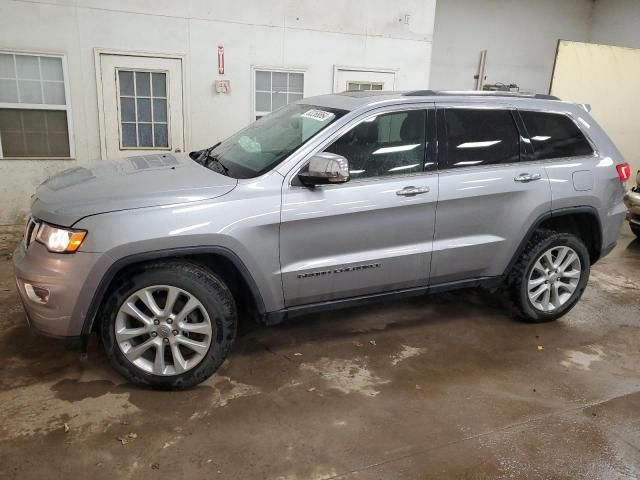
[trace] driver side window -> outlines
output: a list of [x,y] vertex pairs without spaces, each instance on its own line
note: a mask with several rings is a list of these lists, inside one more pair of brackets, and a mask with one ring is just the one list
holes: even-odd
[[366,119],[354,127],[328,147],[324,151],[344,156],[349,161],[350,175],[352,179],[365,178],[419,172],[423,170],[426,140],[426,118],[427,112],[423,110],[409,110],[407,111],[382,114]]

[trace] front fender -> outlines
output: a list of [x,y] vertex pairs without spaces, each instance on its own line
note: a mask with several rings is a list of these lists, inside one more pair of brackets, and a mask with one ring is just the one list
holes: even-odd
[[255,300],[260,315],[267,313],[263,297],[251,273],[239,256],[228,248],[219,246],[186,246],[155,250],[148,250],[144,252],[132,254],[112,261],[111,257],[105,254],[99,262],[95,265],[94,270],[105,270],[101,273],[93,271],[89,278],[100,279],[98,283],[92,282],[86,282],[81,292],[79,301],[75,308],[73,317],[83,319],[81,335],[86,336],[91,333],[99,308],[103,301],[108,289],[116,275],[126,267],[134,264],[167,258],[201,254],[213,254],[223,256],[234,265],[248,286]]
[[266,312],[283,309],[284,299],[280,275],[279,242],[281,191],[282,177],[276,174],[255,180],[260,183],[241,184],[227,195],[214,200],[169,206],[135,209],[86,217],[73,226],[86,230],[88,234],[80,250],[102,254],[87,288],[87,297],[91,299],[79,305],[77,314],[89,320],[84,330],[90,329],[102,295],[117,272],[128,264],[179,255],[203,253],[214,253],[223,255],[231,261],[243,275],[248,285],[253,285],[257,305]]

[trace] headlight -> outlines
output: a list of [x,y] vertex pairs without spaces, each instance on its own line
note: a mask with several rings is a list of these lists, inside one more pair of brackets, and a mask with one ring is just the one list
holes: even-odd
[[36,240],[45,245],[49,251],[59,253],[73,253],[80,247],[87,233],[86,231],[61,228],[42,223],[37,233]]

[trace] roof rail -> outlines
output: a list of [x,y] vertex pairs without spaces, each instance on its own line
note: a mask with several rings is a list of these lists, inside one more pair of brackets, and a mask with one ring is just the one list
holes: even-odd
[[560,98],[552,95],[501,91],[446,91],[424,90],[416,90],[414,91],[409,91],[402,94],[405,96],[484,96],[507,97],[513,97],[530,98],[548,100],[560,100]]

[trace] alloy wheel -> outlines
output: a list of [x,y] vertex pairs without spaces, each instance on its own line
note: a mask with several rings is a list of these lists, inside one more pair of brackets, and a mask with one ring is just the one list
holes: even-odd
[[555,246],[542,253],[535,263],[529,275],[527,286],[528,297],[534,308],[544,312],[551,312],[558,309],[570,299],[578,286],[581,276],[581,264],[579,256],[572,248],[565,246]]
[[155,285],[138,290],[127,298],[120,307],[115,320],[115,339],[122,353],[132,364],[144,371],[156,375],[166,376],[180,374],[193,368],[203,360],[209,349],[213,333],[212,323],[207,312],[201,302],[193,295],[183,289],[166,285]]

